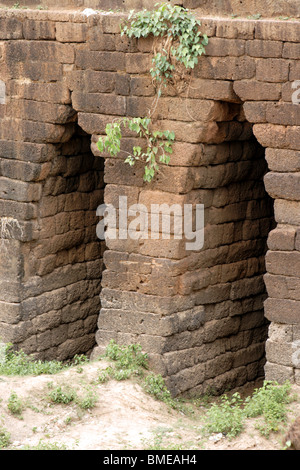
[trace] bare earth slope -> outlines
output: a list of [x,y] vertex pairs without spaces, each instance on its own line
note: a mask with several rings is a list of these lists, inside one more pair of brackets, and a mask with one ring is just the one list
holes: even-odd
[[[0,377],[0,428],[5,428],[11,435],[11,443],[8,449],[22,449],[26,446],[31,448],[41,443],[47,447],[51,445],[71,450],[141,450],[145,449],[200,450],[279,450],[283,448],[282,437],[286,429],[267,438],[262,437],[255,427],[255,420],[248,420],[246,428],[239,437],[230,440],[224,437],[216,436],[204,438],[201,432],[205,410],[205,406],[193,406],[193,412],[186,414],[171,409],[165,404],[156,400],[144,392],[143,388],[133,380],[119,381],[111,380],[103,384],[95,383],[100,370],[108,366],[104,361],[97,361],[67,370],[55,375],[45,375],[34,377]],[[92,390],[97,396],[97,404],[90,409],[82,410],[76,403],[64,404],[53,404],[49,399],[49,392],[59,386],[70,386],[80,397]],[[13,391],[21,399],[25,407],[20,417],[15,416],[8,410],[7,403]],[[300,413],[300,404],[296,402],[290,404],[289,423]],[[294,389],[300,398],[299,388]]]

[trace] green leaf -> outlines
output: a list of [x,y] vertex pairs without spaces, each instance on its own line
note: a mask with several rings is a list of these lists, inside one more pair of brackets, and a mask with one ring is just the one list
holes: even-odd
[[99,139],[98,143],[97,141],[97,146],[100,152],[104,152],[104,144],[102,139]]

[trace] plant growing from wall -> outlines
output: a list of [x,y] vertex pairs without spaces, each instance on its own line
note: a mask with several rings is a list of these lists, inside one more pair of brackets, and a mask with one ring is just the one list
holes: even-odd
[[[158,85],[171,83],[176,85],[176,81],[181,80],[188,70],[193,69],[198,62],[198,57],[205,53],[205,47],[208,43],[208,39],[206,35],[202,35],[199,29],[201,24],[194,15],[184,8],[179,6],[173,6],[168,3],[163,3],[155,11],[149,11],[145,10],[137,13],[131,12],[129,16],[128,24],[123,27],[122,34],[126,34],[129,38],[145,38],[151,35],[154,37],[154,41],[153,50],[154,56],[152,60],[153,66],[150,71],[152,77]],[[162,88],[158,87],[158,93],[160,94]]]
[[125,162],[132,166],[139,160],[144,161],[145,165],[144,181],[150,182],[159,168],[159,163],[168,164],[172,153],[175,136],[174,132],[153,130],[153,123],[151,118],[161,96],[163,87],[171,84],[178,92],[178,84],[184,84],[187,77],[198,63],[198,59],[205,51],[205,47],[208,43],[207,35],[202,35],[199,30],[200,22],[185,8],[167,3],[155,5],[156,9],[152,11],[145,10],[136,13],[132,11],[121,32],[131,38],[146,38],[153,35],[153,57],[152,62],[153,66],[150,71],[156,91],[156,97],[147,117],[129,118],[118,119],[106,125],[106,137],[98,139],[98,147],[101,152],[107,151],[111,156],[117,156],[121,151],[122,127],[127,128],[139,137],[144,139],[146,143],[145,148],[134,146],[132,152],[127,154]]

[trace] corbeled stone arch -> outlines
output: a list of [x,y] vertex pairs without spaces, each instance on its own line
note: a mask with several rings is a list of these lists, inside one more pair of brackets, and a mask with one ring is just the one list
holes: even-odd
[[[299,103],[290,102],[294,94],[293,81],[285,83],[282,87],[282,94],[279,100],[273,101],[276,95],[269,94],[269,100],[260,95],[260,101],[248,101],[244,106],[246,116],[254,125],[253,130],[258,140],[266,149],[266,159],[268,163],[269,170],[264,179],[266,189],[268,193],[274,200],[274,214],[277,225],[269,234],[268,243],[269,250],[266,256],[266,266],[267,272],[264,278],[267,287],[268,297],[264,304],[266,318],[271,322],[269,329],[269,337],[266,344],[267,362],[265,368],[266,378],[280,381],[289,380],[298,382],[299,368],[299,351],[300,311],[299,284],[300,280],[299,257],[299,219],[298,215],[300,198],[299,152],[300,148],[299,132],[300,114]],[[273,84],[273,92],[277,89]]]
[[[253,124],[253,133],[264,148],[269,171],[265,176],[264,181],[267,192],[274,200],[274,212],[276,227],[269,233],[268,244],[269,251],[266,256],[266,266],[267,272],[264,278],[267,287],[268,297],[264,304],[266,318],[270,321],[269,336],[266,345],[267,362],[265,368],[266,378],[280,381],[289,380],[298,382],[299,362],[298,358],[299,346],[298,338],[299,334],[300,308],[298,290],[300,274],[297,237],[299,232],[299,218],[297,214],[299,207],[299,152],[300,146],[299,133],[300,113],[299,102],[297,98],[296,65],[294,53],[298,46],[295,42],[276,41],[281,38],[288,39],[287,35],[278,30],[268,46],[270,55],[276,56],[276,59],[264,58],[259,65],[255,79],[235,82],[234,90],[244,102],[245,117]],[[291,36],[289,41],[296,41],[295,37]]]
[[[99,295],[103,264],[102,257],[105,246],[98,239],[96,233],[96,209],[103,200],[103,162],[93,156],[90,147],[90,137],[77,125],[77,113],[72,107],[70,91],[66,83],[66,74],[75,58],[73,47],[55,40],[54,21],[33,21],[29,14],[24,23],[9,16],[7,20],[7,39],[1,43],[1,76],[6,85],[6,100],[1,106],[0,141],[1,169],[1,248],[0,305],[1,309],[0,332],[1,341],[12,343],[16,349],[20,349],[41,359],[68,360],[78,353],[90,354],[95,345],[95,333],[100,305]],[[15,38],[12,34],[13,25]]]

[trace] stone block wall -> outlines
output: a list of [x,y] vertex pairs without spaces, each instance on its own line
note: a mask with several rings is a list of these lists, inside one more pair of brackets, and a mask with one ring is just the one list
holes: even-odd
[[[178,95],[171,89],[165,90],[156,111],[156,126],[175,131],[176,139],[170,165],[164,166],[151,184],[142,182],[143,166],[128,167],[121,157],[111,158],[100,156],[95,143],[114,117],[145,115],[153,102],[155,92],[148,72],[151,65],[151,40],[130,41],[120,36],[119,27],[124,14],[99,14],[87,18],[80,12],[24,11],[0,12],[0,78],[6,85],[6,104],[0,104],[0,190],[1,226],[6,223],[8,234],[2,230],[2,253],[0,269],[0,338],[41,357],[65,359],[79,352],[101,353],[111,338],[121,343],[139,342],[149,354],[151,365],[166,378],[173,395],[223,391],[263,377],[300,382],[296,357],[299,333],[300,301],[297,289],[299,282],[299,106],[293,103],[294,83],[300,76],[298,58],[299,23],[290,21],[202,18],[202,29],[209,37],[209,45],[192,77],[190,87]],[[205,204],[204,248],[193,252],[186,250],[185,240],[156,238],[99,241],[96,236],[96,208],[103,202],[118,207],[119,196],[127,196],[129,205],[139,203],[149,209],[151,204]],[[123,144],[126,151],[134,142],[133,136],[126,133]]]
[[[166,0],[173,4],[183,6],[189,9],[196,10],[203,15],[223,16],[230,15],[248,17],[246,16],[260,15],[267,18],[281,17],[296,18],[300,18],[300,8],[298,0]],[[70,8],[81,11],[85,8],[91,8],[103,11],[129,11],[133,9],[138,10],[145,8],[152,9],[158,1],[154,0],[60,0],[59,4],[54,0],[21,0],[17,3],[21,7],[44,8],[61,9]],[[12,7],[16,4],[15,0],[1,0],[0,6],[7,7]]]
[[[104,182],[104,162],[92,154],[90,147],[90,137],[78,126],[76,113],[71,102],[71,94],[66,82],[67,72],[72,69],[75,56],[73,47],[55,41],[55,21],[41,21],[29,16],[1,18],[1,79],[6,85],[6,103],[1,105],[0,145],[1,163],[1,226],[2,230],[0,291],[1,309],[1,339],[41,358],[65,360],[77,353],[90,353],[95,345],[95,330],[100,307],[99,293],[103,266],[102,258],[105,245],[96,237],[96,209],[103,200]],[[12,41],[6,39],[13,36]]]

